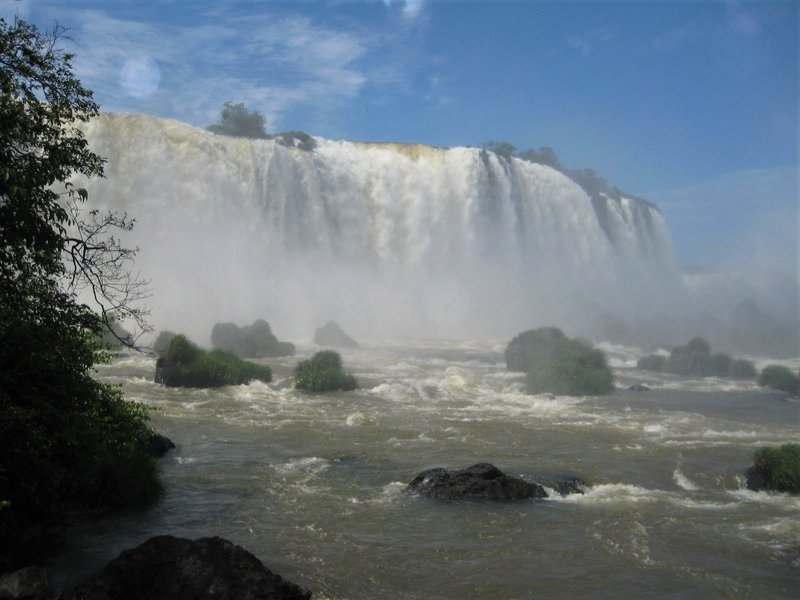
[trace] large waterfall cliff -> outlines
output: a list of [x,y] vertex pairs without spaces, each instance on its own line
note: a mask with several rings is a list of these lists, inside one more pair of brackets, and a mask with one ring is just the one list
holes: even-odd
[[589,197],[581,187],[555,169],[471,148],[441,149],[417,145],[358,143],[314,138],[311,151],[273,140],[253,140],[218,136],[183,123],[139,115],[105,114],[83,127],[93,150],[108,159],[105,178],[87,183],[92,207],[128,212],[138,223],[127,242],[142,248],[136,268],[152,280],[155,327],[201,332],[209,330],[214,321],[267,318],[279,334],[303,335],[332,317],[359,335],[507,335],[508,331],[545,322],[566,325],[577,320],[585,323],[603,312],[622,314],[649,309],[677,279],[668,231],[657,208],[634,198]]

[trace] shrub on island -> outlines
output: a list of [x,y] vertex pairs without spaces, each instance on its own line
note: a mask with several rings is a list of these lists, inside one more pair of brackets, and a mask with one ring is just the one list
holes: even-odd
[[758,378],[758,384],[763,387],[764,386],[796,395],[800,394],[800,379],[790,368],[780,365],[769,365],[762,370]]
[[510,341],[505,350],[505,357],[508,370],[527,372],[532,364],[552,358],[564,344],[568,342],[567,336],[559,329],[555,327],[544,327],[533,330],[529,330],[517,335]]
[[270,325],[263,318],[255,321],[252,325],[240,327],[233,323],[216,323],[212,329],[211,340],[213,348],[232,353],[243,358],[255,358],[289,356],[295,354],[295,348],[292,343],[279,341],[271,331]]
[[665,367],[667,371],[681,375],[697,375],[702,376],[709,375],[711,370],[711,365],[710,344],[704,338],[698,337],[694,337],[687,345],[675,347],[670,354]]
[[523,371],[527,373],[527,392],[533,394],[548,392],[561,395],[598,395],[610,393],[614,388],[613,373],[609,367],[604,353],[592,347],[590,343],[581,340],[568,338],[560,329],[553,327],[546,327],[524,332],[513,338],[506,348],[505,354],[508,370]]
[[171,341],[165,355],[158,359],[156,366],[155,382],[171,387],[182,387],[203,388],[245,384],[255,379],[267,382],[271,381],[272,373],[269,367],[248,362],[231,353],[220,350],[207,351],[200,348],[182,335],[177,335]]
[[756,491],[763,490],[772,490],[788,492],[795,494],[800,493],[800,443],[789,443],[776,447],[767,447],[759,449],[754,455],[754,466],[746,471],[747,487]]
[[294,370],[295,388],[313,392],[320,392],[338,390],[348,391],[358,388],[356,378],[343,370],[340,355],[335,351],[322,351],[316,353],[311,359],[300,362]]
[[570,340],[551,357],[532,364],[527,374],[527,393],[534,394],[548,392],[558,395],[578,396],[607,394],[614,390],[614,377],[603,352],[580,340]]
[[753,362],[745,359],[734,359],[731,363],[729,371],[729,377],[740,379],[753,379],[757,376],[757,372]]
[[756,377],[756,372],[753,362],[742,359],[736,359],[725,353],[711,353],[711,347],[708,341],[700,337],[695,337],[687,345],[675,347],[668,357],[660,355],[649,355],[638,360],[637,368],[653,371],[662,371],[686,376],[715,377],[728,377],[742,379],[750,379]]

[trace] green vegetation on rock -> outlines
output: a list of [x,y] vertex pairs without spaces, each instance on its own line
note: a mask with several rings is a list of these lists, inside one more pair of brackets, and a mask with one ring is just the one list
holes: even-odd
[[733,359],[730,366],[729,373],[729,377],[740,379],[753,379],[756,377],[757,373],[755,366],[753,362],[745,359]]
[[695,337],[687,345],[675,347],[668,357],[657,355],[651,355],[641,358],[637,363],[637,368],[655,371],[663,371],[685,376],[714,377],[726,377],[742,379],[750,379],[756,377],[756,371],[752,362],[744,359],[737,359],[726,353],[712,353],[710,343],[702,337]]
[[790,368],[780,365],[769,365],[763,369],[758,378],[758,385],[764,386],[796,395],[800,394],[800,378]]
[[759,449],[754,455],[755,466],[766,479],[766,488],[793,493],[800,493],[800,443],[789,443],[776,447],[768,447]]
[[311,359],[300,362],[294,370],[295,384],[296,388],[312,392],[320,392],[338,390],[349,391],[357,388],[357,380],[351,375],[346,373],[343,369],[340,355],[334,351],[322,351],[316,353]]
[[585,341],[569,338],[559,329],[552,326],[528,331],[515,336],[508,345],[505,352],[507,365],[510,370],[523,371],[527,373],[527,392],[533,394],[549,392],[560,395],[600,395],[610,393],[614,388],[614,378],[604,353]]
[[245,384],[255,379],[267,382],[271,381],[272,373],[269,367],[246,361],[231,353],[220,350],[207,351],[200,348],[182,335],[177,335],[171,340],[166,354],[157,360],[155,381],[171,387],[205,388]]
[[568,342],[567,336],[559,329],[555,327],[545,327],[526,331],[517,335],[510,341],[505,350],[505,357],[508,370],[527,372],[532,364],[549,359],[555,354]]

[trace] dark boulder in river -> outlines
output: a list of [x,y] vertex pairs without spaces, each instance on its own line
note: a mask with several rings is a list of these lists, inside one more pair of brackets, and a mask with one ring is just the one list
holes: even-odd
[[153,432],[148,441],[150,454],[154,457],[159,458],[165,455],[170,450],[176,447],[174,443],[168,438],[157,433]]
[[546,498],[548,494],[541,485],[506,475],[497,467],[488,463],[479,463],[465,469],[453,471],[442,468],[429,469],[418,474],[407,486],[407,490],[415,492],[427,497],[444,500],[469,499],[510,500],[520,500],[532,498]]
[[314,343],[318,345],[336,347],[340,347],[355,348],[359,347],[359,343],[345,333],[337,323],[333,321],[328,321],[322,328],[318,328],[315,332]]
[[136,548],[124,551],[101,570],[76,588],[72,597],[76,600],[137,600],[146,599],[221,600],[225,599],[250,600],[260,599],[281,600],[305,600],[311,598],[311,593],[270,571],[254,556],[242,548],[218,537],[191,540],[167,536],[153,537]]

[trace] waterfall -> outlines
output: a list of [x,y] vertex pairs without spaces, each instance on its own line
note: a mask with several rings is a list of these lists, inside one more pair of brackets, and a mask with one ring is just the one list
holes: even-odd
[[579,325],[597,317],[598,308],[625,315],[650,310],[678,280],[669,234],[659,210],[651,204],[635,198],[590,197],[579,185],[552,168],[465,147],[443,149],[419,145],[350,142],[313,138],[313,149],[302,149],[283,139],[257,140],[221,137],[180,122],[139,115],[103,114],[83,128],[93,150],[108,159],[105,179],[85,182],[92,207],[126,212],[138,222],[125,241],[141,248],[136,268],[152,280],[154,327],[192,332],[204,343],[215,321],[247,322],[266,317],[280,338],[304,339],[329,318],[337,320],[347,331],[363,336],[501,336],[539,324]]

